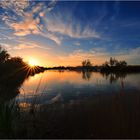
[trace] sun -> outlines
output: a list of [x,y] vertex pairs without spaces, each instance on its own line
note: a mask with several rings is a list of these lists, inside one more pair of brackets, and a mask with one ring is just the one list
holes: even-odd
[[38,61],[36,59],[32,58],[31,59],[30,58],[28,62],[31,67],[36,66],[38,65]]

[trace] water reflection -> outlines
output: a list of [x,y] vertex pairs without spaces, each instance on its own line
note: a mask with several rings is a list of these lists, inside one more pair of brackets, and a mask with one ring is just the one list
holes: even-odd
[[20,92],[20,90],[23,88],[21,87],[25,80],[29,80],[27,79],[31,76],[34,76],[36,72],[37,73],[40,73],[40,71],[33,70],[35,71],[33,73],[31,68],[30,67],[31,73],[30,71],[18,70],[18,71],[16,70],[12,73],[4,73],[2,74],[1,72],[0,77],[0,101],[1,103],[7,101],[14,99]]
[[111,82],[109,83],[112,84],[113,82],[117,82],[119,80],[123,81],[127,75],[127,73],[102,73],[103,77],[104,77]]
[[[127,73],[99,73],[104,77],[106,77],[104,78],[110,82],[110,84],[111,84],[118,81],[118,80],[122,80],[123,81],[127,75]],[[84,80],[88,80],[89,81],[93,73],[92,71],[87,71],[89,70],[85,71],[87,70],[84,71],[83,69],[82,73],[82,77]]]
[[20,75],[15,75],[4,79],[0,79],[0,98],[1,102],[4,101],[14,98],[20,93],[19,90],[19,88],[23,83],[26,78],[27,78],[29,77],[24,78],[26,77],[22,75],[18,76]]
[[[21,118],[25,122],[18,121],[22,123],[17,125],[18,126],[16,131],[19,136],[21,135],[20,130],[22,130],[22,127],[27,128],[27,135],[25,133],[25,138],[27,138],[28,134],[31,134],[32,138],[96,138],[139,138],[139,126],[140,118],[139,120],[140,112],[139,108],[140,106],[139,102],[140,100],[140,74],[109,74],[93,72],[86,71],[82,72],[70,71],[46,71],[43,73],[37,74],[28,78],[16,76],[12,78],[8,79],[3,82],[1,79],[0,84],[0,93],[5,91],[8,93],[4,95],[10,98],[15,98],[18,103],[21,113]],[[12,97],[10,97],[10,93],[14,92],[16,94],[12,94],[11,93]],[[31,129],[35,133],[29,133]],[[34,119],[32,119],[34,115]]]
[[82,74],[82,78],[85,80],[90,80],[91,76],[92,76],[92,72],[87,70],[88,71],[84,71],[83,69]]
[[1,79],[0,82],[0,100],[7,100],[17,97],[20,102],[24,102],[31,103],[34,97],[38,98],[36,102],[39,104],[50,103],[48,104],[58,101],[67,102],[67,101],[83,99],[89,97],[95,96],[98,94],[103,94],[126,93],[126,94],[130,92],[140,91],[139,85],[140,81],[140,74],[135,74],[117,73],[102,73],[87,71],[75,72],[77,71],[46,71],[46,72],[34,75],[34,76],[25,77],[25,75],[14,75],[13,77],[9,78],[6,80]]
[[[140,81],[140,74],[128,74],[130,75],[124,74],[119,74],[121,73],[113,74],[114,73],[109,74],[101,73],[86,71],[81,72],[71,71],[65,71],[61,72],[57,71],[46,71],[46,72],[39,74],[35,75],[34,77],[30,77],[29,79],[25,81],[22,87],[24,90],[26,94],[25,95],[21,89],[20,91],[20,95],[18,96],[18,100],[23,103],[26,100],[27,103],[31,103],[35,95],[39,99],[35,101],[38,104],[51,104],[55,102],[69,102],[73,101],[84,100],[85,98],[89,98],[95,96],[99,94],[106,94],[104,95],[113,94],[127,94],[131,92],[139,92],[140,90],[138,84]],[[135,79],[135,82],[132,81],[132,79]],[[37,87],[38,88],[37,92],[35,92]],[[40,84],[39,86],[39,82],[41,82]]]

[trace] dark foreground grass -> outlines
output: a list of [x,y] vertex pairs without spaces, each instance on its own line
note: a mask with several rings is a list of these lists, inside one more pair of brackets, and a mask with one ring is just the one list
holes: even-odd
[[16,123],[17,125],[19,118],[20,120],[20,113],[19,108],[17,103],[13,100],[14,101],[0,103],[0,138],[11,138],[15,136],[15,134],[13,133],[15,133],[17,128],[15,127],[17,127]]
[[66,103],[58,102],[48,105],[27,106],[29,108],[19,108],[17,104],[11,105],[1,106],[0,119],[0,129],[3,131],[0,131],[0,138],[140,138],[140,93],[130,93],[126,94],[120,93],[122,94],[96,95],[95,97],[85,98],[81,100],[76,101],[72,100]]

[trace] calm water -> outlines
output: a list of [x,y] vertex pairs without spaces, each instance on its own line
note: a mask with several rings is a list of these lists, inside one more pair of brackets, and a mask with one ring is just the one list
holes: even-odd
[[38,74],[25,80],[20,90],[20,94],[16,98],[19,102],[20,107],[26,110],[30,108],[32,103],[37,105],[42,111],[39,112],[38,118],[36,122],[37,128],[37,132],[41,132],[39,137],[39,133],[35,133],[32,135],[36,138],[101,138],[140,138],[140,74],[116,74],[104,75],[100,73],[94,72],[72,72],[66,71],[62,72],[54,71],[46,71],[46,72]]
[[94,72],[75,72],[65,71],[61,72],[57,71],[46,71],[46,72],[38,74],[34,76],[30,77],[26,80],[24,82],[21,88],[20,87],[20,92],[19,96],[15,97],[22,103],[24,102],[29,103],[31,103],[35,96],[36,97],[37,97],[36,103],[39,104],[50,104],[56,102],[71,102],[79,100],[85,99],[99,95],[106,95],[115,94],[122,95],[132,93],[140,93],[140,74],[117,75],[113,74],[108,75],[104,75],[100,73]]

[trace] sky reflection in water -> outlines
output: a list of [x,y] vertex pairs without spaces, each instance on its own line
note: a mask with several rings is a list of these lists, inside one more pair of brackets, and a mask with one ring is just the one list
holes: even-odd
[[46,72],[39,74],[34,75],[36,76],[31,77],[24,82],[22,88],[21,86],[20,93],[21,93],[17,98],[21,103],[25,102],[27,103],[31,103],[36,96],[37,98],[36,103],[39,104],[48,104],[56,102],[68,102],[75,101],[95,96],[99,94],[126,94],[130,92],[131,93],[140,92],[140,86],[139,88],[140,80],[140,74],[115,75],[115,74],[104,75],[100,73],[94,72],[72,72],[66,71],[62,72],[56,71],[46,71]]

